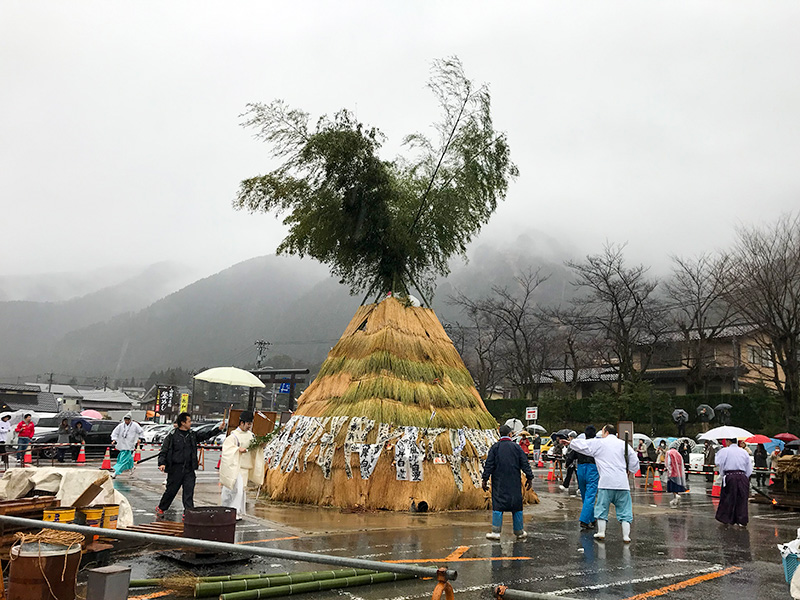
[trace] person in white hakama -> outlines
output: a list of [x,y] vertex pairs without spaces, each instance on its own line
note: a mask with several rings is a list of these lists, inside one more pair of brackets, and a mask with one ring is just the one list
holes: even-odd
[[254,466],[255,453],[248,450],[254,436],[251,430],[254,416],[252,412],[246,411],[241,413],[238,427],[227,436],[223,444],[220,468],[220,481],[222,485],[221,498],[221,505],[237,509],[237,520],[241,520],[246,511],[246,490],[251,471]]

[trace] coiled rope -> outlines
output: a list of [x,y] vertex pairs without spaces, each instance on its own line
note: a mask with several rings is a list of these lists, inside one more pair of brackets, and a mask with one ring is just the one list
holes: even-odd
[[[37,533],[15,532],[15,540],[12,545],[9,559],[12,562],[20,557],[22,544],[38,544],[38,564],[42,575],[48,586],[52,598],[57,599],[58,598],[54,592],[50,583],[44,571],[44,566],[42,560],[42,544],[60,545],[66,547],[64,553],[64,564],[62,569],[61,580],[63,583],[65,577],[68,559],[71,550],[76,545],[80,548],[84,538],[83,534],[65,531],[58,531],[50,529],[44,529]],[[13,550],[17,545],[21,548],[15,556]],[[76,568],[75,579],[77,585],[77,570]]]

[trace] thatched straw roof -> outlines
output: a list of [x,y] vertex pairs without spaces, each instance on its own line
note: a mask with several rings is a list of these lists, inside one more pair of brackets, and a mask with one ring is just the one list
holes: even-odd
[[320,373],[300,398],[296,414],[265,451],[269,462],[265,486],[273,499],[337,506],[361,506],[399,510],[408,509],[411,496],[427,502],[432,509],[485,508],[488,496],[480,488],[482,461],[496,437],[497,422],[486,409],[459,354],[432,310],[411,306],[391,296],[379,303],[360,307],[321,368]]

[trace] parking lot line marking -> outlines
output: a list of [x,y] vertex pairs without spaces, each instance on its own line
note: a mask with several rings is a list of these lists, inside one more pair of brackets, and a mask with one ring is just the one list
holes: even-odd
[[283,537],[267,539],[255,540],[250,540],[246,541],[236,542],[238,544],[250,544],[264,542],[270,542],[288,540],[300,539],[300,536],[290,536],[286,537]]
[[557,590],[549,593],[555,595],[571,594],[588,591],[593,591],[626,585],[630,585],[668,579],[674,579],[690,575],[707,574],[711,572],[716,572],[721,569],[721,565],[717,564],[710,567],[689,571],[666,573],[645,577],[636,578],[591,585],[587,585]]
[[625,600],[644,600],[663,595],[721,577],[741,570],[740,567],[733,566],[721,570],[708,573],[674,584],[653,590],[624,599]]
[[392,563],[406,563],[410,564],[419,563],[442,563],[447,561],[452,562],[467,562],[482,561],[505,560],[533,560],[532,557],[522,556],[499,556],[495,557],[484,557],[462,558],[449,559],[445,558],[425,559],[410,559],[388,560],[381,562]]
[[469,550],[470,546],[460,546],[443,560],[452,560],[460,558]]

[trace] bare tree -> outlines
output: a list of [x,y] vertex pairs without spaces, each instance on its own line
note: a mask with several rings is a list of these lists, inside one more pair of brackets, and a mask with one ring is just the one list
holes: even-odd
[[[666,292],[671,304],[670,320],[680,333],[686,353],[679,359],[688,370],[686,378],[689,393],[703,392],[712,369],[715,365],[713,352],[718,340],[729,333],[729,328],[741,317],[729,300],[734,282],[729,277],[732,261],[731,256],[703,254],[693,259],[673,257],[672,278],[665,283]],[[739,361],[733,361],[735,369]]]
[[800,400],[800,366],[798,362],[798,347],[800,343],[800,215],[787,215],[768,227],[743,227],[738,229],[730,271],[731,278],[735,285],[731,295],[731,300],[739,311],[750,321],[759,325],[767,340],[774,358],[772,372],[774,384],[784,397],[784,416],[788,427],[797,416],[798,404]]
[[517,285],[510,289],[506,287],[493,287],[491,296],[478,300],[472,300],[462,294],[450,299],[451,303],[461,306],[473,321],[478,321],[483,324],[486,334],[483,341],[485,352],[502,363],[502,374],[517,390],[523,398],[536,398],[541,381],[541,375],[551,359],[552,345],[552,323],[543,318],[535,299],[536,289],[548,279],[537,270],[528,272],[515,278]]
[[582,311],[585,319],[585,330],[606,341],[604,356],[608,362],[617,366],[619,383],[641,381],[641,375],[648,367],[653,350],[664,328],[664,304],[659,301],[654,292],[659,282],[647,276],[648,268],[641,265],[630,267],[626,266],[623,253],[625,245],[607,244],[601,254],[587,256],[585,261],[579,262],[571,261],[566,264],[576,273],[573,283],[583,295],[573,300],[574,309]]
[[467,320],[466,324],[457,323],[449,329],[451,336],[474,380],[477,389],[482,399],[486,400],[501,382],[503,377],[504,367],[500,353],[500,340],[503,332],[496,321],[488,318],[473,301],[460,294],[457,300],[450,302],[461,306]]

